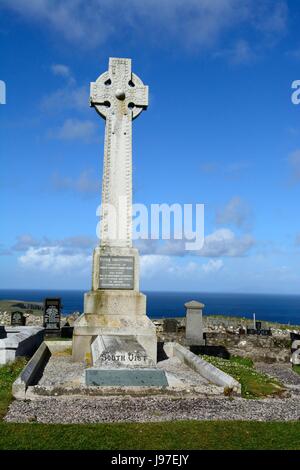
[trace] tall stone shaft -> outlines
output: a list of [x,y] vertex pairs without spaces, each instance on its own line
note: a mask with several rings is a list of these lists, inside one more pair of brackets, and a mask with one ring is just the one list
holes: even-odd
[[91,104],[102,117],[106,119],[102,192],[102,201],[100,247],[132,247],[132,120],[137,117],[148,104],[148,87],[143,85],[142,81],[131,71],[131,59],[110,58],[108,71],[101,75],[96,81],[91,83]]

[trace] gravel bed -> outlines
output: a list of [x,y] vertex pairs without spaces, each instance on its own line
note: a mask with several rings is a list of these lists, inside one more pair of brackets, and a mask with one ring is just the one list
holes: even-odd
[[300,389],[300,375],[292,370],[292,366],[290,364],[274,363],[270,364],[262,363],[256,363],[255,368],[259,371],[267,374],[279,380],[285,385],[289,388],[295,387]]
[[84,383],[84,373],[85,367],[84,363],[73,363],[70,355],[61,355],[61,356],[53,354],[50,359],[45,369],[42,377],[39,382],[39,386],[49,387],[58,385],[62,385],[66,387],[71,386],[77,386]]
[[288,421],[300,419],[300,400],[293,398],[278,399],[248,400],[237,398],[232,399],[226,398],[193,397],[175,398],[157,396],[141,397],[130,397],[106,397],[80,398],[76,397],[52,398],[47,397],[31,401],[14,401],[10,406],[8,413],[4,420],[8,422],[71,423],[129,422],[150,422],[180,420],[244,420],[267,421]]

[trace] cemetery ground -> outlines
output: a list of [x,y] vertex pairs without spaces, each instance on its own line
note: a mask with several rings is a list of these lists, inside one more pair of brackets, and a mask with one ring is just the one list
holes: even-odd
[[[225,449],[257,450],[262,449],[300,449],[299,397],[300,393],[300,365],[293,368],[287,363],[269,364],[261,362],[257,363],[248,358],[232,356],[229,360],[213,357],[204,358],[238,380],[242,386],[242,397],[188,397],[184,398],[160,397],[117,397],[101,400],[95,396],[83,401],[81,397],[60,400],[60,397],[46,397],[36,401],[12,401],[11,385],[24,366],[24,360],[19,360],[12,364],[0,367],[0,449],[46,449],[120,450],[125,449],[140,450],[155,449],[159,450],[198,449],[220,450]],[[284,335],[285,325],[270,325],[277,329],[282,348],[291,346],[286,337],[289,332]],[[287,397],[289,390],[283,391],[286,385],[293,386],[292,397]],[[7,411],[11,402],[11,422],[6,421]],[[227,333],[226,340],[236,337],[231,333]],[[65,341],[65,339],[55,337],[54,341]],[[67,348],[64,352],[70,355],[71,349]],[[221,328],[213,325],[214,317],[210,328]],[[223,316],[225,321],[235,322]],[[42,317],[38,311],[36,318]],[[221,335],[225,335],[222,327]]]
[[285,423],[281,422],[261,423],[263,422],[219,421],[177,421],[162,423],[130,423],[62,425],[0,423],[0,450],[7,450],[161,450],[276,450],[295,450],[300,449],[300,422]]
[[[80,449],[87,450],[117,450],[126,449],[130,450],[165,449],[171,450],[202,449],[218,450],[235,449],[251,450],[264,449],[300,449],[300,421],[276,421],[266,422],[233,420],[232,416],[230,421],[220,420],[182,420],[155,422],[110,422],[79,424],[47,424],[39,422],[16,423],[0,421],[0,449],[5,450],[16,449],[57,450],[63,449],[70,450]],[[257,374],[260,378],[254,390],[251,380],[253,365],[251,361],[240,358],[233,358],[228,360],[217,359],[218,366],[236,373],[241,379],[244,395],[253,399],[243,400],[250,408],[258,402],[257,397],[271,394],[281,389],[279,381],[272,379],[263,373]],[[13,363],[0,367],[0,414],[2,421],[12,399],[11,390],[12,383],[20,372],[25,363],[24,359],[20,359]],[[230,403],[234,400],[230,397],[223,398],[224,403]],[[275,406],[276,400],[272,401],[267,403],[268,407]],[[153,415],[158,414],[158,410],[154,408]],[[55,398],[52,406],[58,406]],[[276,384],[274,390],[269,384]],[[248,390],[252,392],[247,395]],[[81,402],[82,407],[86,406]]]
[[20,373],[26,363],[26,360],[22,358],[8,364],[0,366],[0,420],[2,420],[6,413],[9,405],[12,400],[12,383],[17,377]]
[[294,364],[293,369],[296,373],[300,374],[300,365],[295,365]]
[[253,361],[249,358],[244,358],[237,356],[233,356],[229,359],[223,359],[219,357],[209,356],[203,356],[204,359],[235,378],[241,385],[242,398],[256,398],[273,395],[274,396],[283,394],[285,389],[282,383],[278,380],[256,370]]

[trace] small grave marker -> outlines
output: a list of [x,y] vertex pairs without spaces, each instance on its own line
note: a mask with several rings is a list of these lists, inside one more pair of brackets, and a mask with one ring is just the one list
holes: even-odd
[[44,320],[43,325],[47,331],[51,332],[60,331],[61,308],[61,298],[46,298],[44,302]]
[[176,319],[166,318],[163,323],[163,328],[164,332],[169,333],[177,333],[178,329],[178,322]]
[[11,313],[11,326],[25,326],[26,324],[26,317],[25,317],[23,312],[21,311],[15,311]]

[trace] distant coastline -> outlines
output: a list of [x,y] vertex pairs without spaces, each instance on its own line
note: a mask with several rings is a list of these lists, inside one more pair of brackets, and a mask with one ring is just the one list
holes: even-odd
[[[152,318],[177,317],[183,317],[185,314],[184,303],[192,299],[201,301],[205,304],[204,315],[221,315],[235,317],[243,317],[251,319],[255,312],[256,318],[265,321],[277,322],[283,324],[300,325],[300,295],[260,294],[232,294],[216,293],[194,292],[159,292],[143,291],[147,296],[147,315]],[[63,308],[63,315],[67,315],[76,311],[83,312],[83,298],[84,290],[32,290],[0,289],[0,300],[5,300],[14,299],[26,301],[41,302],[47,297],[57,296],[62,298]]]

